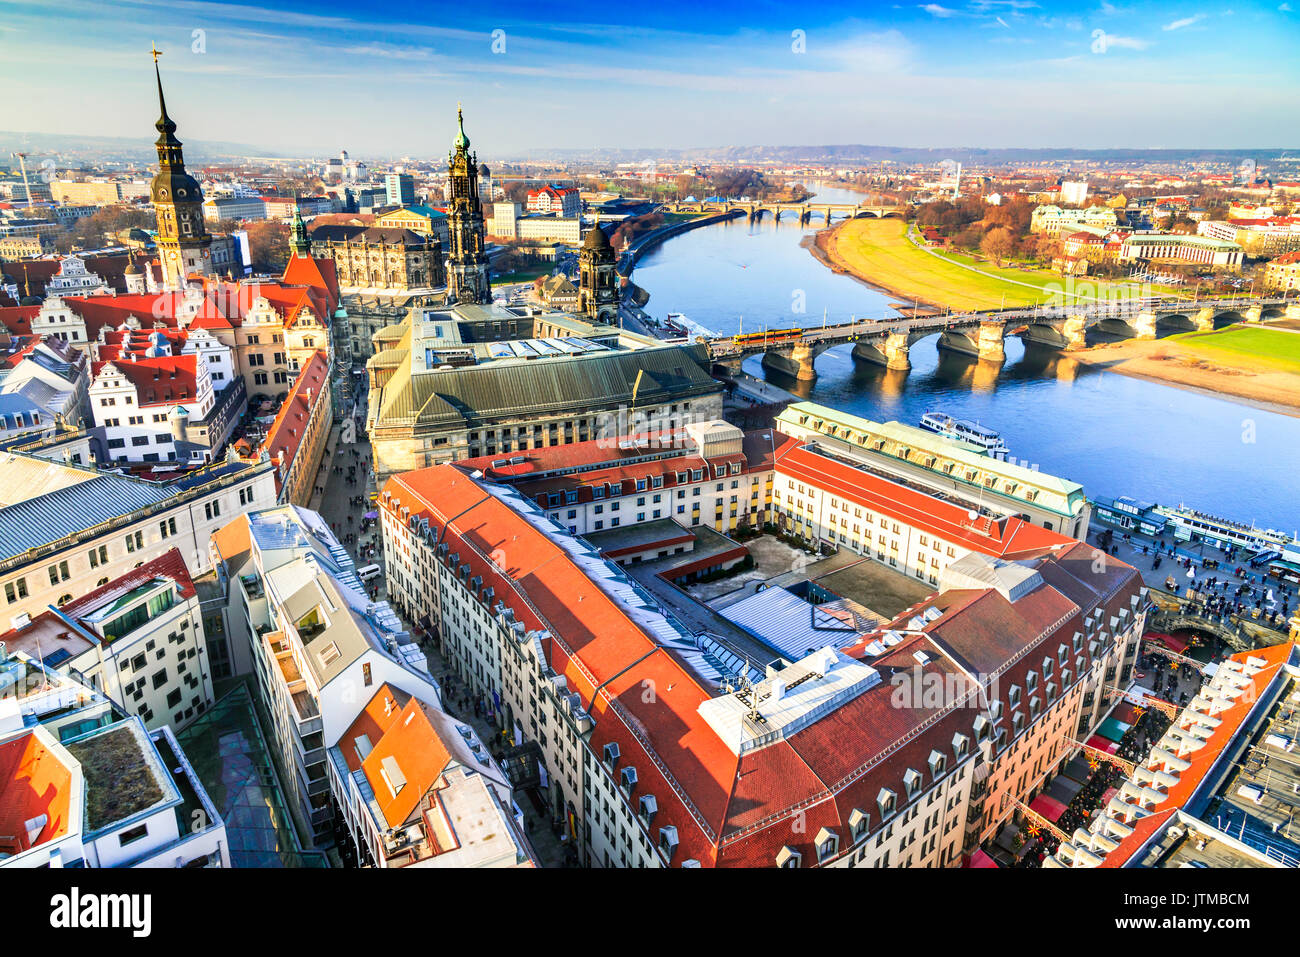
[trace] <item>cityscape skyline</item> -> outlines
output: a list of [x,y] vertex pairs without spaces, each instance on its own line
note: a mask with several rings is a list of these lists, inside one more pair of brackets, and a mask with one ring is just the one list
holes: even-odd
[[[416,10],[401,8],[354,18],[341,3],[325,3],[318,13],[191,0],[126,0],[147,25],[77,0],[48,4],[0,3],[1,78],[17,85],[42,64],[60,63],[60,71],[9,104],[5,126],[18,132],[118,136],[149,122],[147,48],[156,42],[177,88],[173,110],[191,139],[260,145],[284,155],[323,155],[345,147],[378,155],[437,155],[445,150],[439,118],[463,101],[484,147],[502,155],[557,148],[712,148],[725,145],[872,143],[924,148],[1210,148],[1275,143],[1285,134],[1274,121],[1300,86],[1300,69],[1285,53],[1299,21],[1288,3],[1253,4],[1218,10],[1179,2],[1132,9],[1104,3],[1085,11],[1031,0],[976,0],[963,4],[882,4],[862,13],[834,3],[812,15],[788,5],[772,4],[768,28],[689,25],[694,34],[668,24],[681,22],[677,7],[628,16],[580,5],[576,25],[537,21],[522,4],[467,15],[456,28],[419,24]],[[1140,129],[1105,121],[1136,102],[1149,104]],[[1254,51],[1248,67],[1235,52],[1243,41]],[[331,122],[323,125],[312,111],[328,102]],[[591,25],[604,16],[624,17],[607,27]],[[514,110],[521,95],[534,104],[527,112]],[[1210,129],[1196,120],[1212,113],[1217,119]],[[398,109],[375,109],[387,96]]]

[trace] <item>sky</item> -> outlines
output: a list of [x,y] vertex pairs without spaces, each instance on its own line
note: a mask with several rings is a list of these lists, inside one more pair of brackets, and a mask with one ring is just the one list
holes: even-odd
[[533,149],[862,144],[917,147],[1244,148],[1299,146],[1300,0],[1278,2],[978,0],[893,4],[753,0],[741,6],[665,0],[654,3],[378,2],[274,0],[264,4],[172,0],[0,0],[0,130],[152,138],[157,111],[149,47],[157,43],[168,103],[182,139],[245,143],[288,156],[327,155],[346,148],[354,157],[436,156],[446,151],[453,136],[457,102],[464,103],[467,130],[481,159],[521,157]]

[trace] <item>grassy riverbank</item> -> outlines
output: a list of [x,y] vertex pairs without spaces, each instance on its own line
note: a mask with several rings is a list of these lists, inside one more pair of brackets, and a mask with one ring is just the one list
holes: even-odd
[[914,300],[944,309],[963,310],[1034,305],[1075,286],[1084,297],[1098,296],[1113,285],[1087,279],[1069,281],[1055,272],[1031,268],[999,267],[967,255],[919,247],[908,238],[907,224],[895,218],[871,219],[852,219],[818,235],[819,244],[834,266],[905,301]]

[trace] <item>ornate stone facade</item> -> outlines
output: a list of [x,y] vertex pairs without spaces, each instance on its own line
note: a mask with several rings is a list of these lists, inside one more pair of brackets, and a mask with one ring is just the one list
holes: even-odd
[[476,155],[469,152],[470,142],[463,129],[463,116],[458,109],[459,130],[449,157],[450,206],[449,210],[451,245],[448,264],[449,294],[457,303],[491,303],[491,293],[484,224],[478,192],[478,164]]

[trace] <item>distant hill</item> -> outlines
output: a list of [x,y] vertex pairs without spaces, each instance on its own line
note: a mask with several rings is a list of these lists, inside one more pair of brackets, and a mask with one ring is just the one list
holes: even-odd
[[[82,158],[148,163],[156,163],[156,153],[151,139],[134,137],[118,137],[0,131],[0,165],[8,165],[10,152],[21,151],[36,155],[49,154]],[[184,144],[187,162],[193,163],[246,156],[277,157],[283,155],[259,147],[238,143],[185,139]]]
[[688,149],[558,149],[529,151],[517,155],[503,154],[502,159],[530,159],[536,161],[627,163],[651,161],[689,161],[733,164],[758,162],[856,164],[886,161],[902,164],[925,163],[951,159],[970,164],[999,165],[1054,161],[1169,163],[1192,161],[1236,162],[1248,157],[1271,162],[1287,153],[1282,147],[1229,150],[1201,149],[1182,149],[976,148],[959,146],[926,148],[850,144],[815,146],[758,146]]

